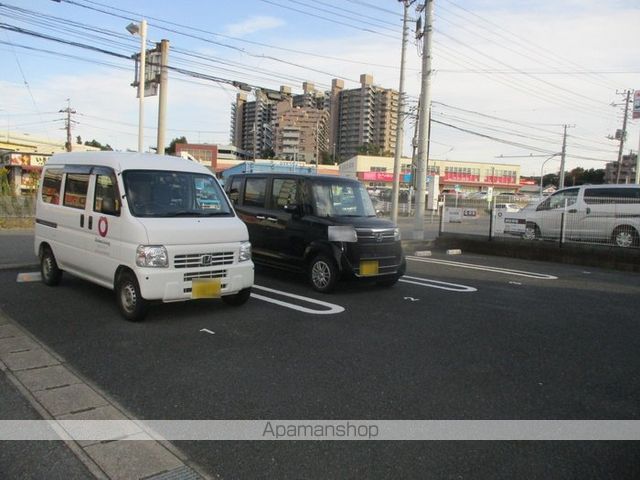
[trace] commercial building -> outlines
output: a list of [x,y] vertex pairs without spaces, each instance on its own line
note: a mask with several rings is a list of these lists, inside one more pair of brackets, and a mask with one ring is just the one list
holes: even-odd
[[[439,183],[441,191],[447,189],[470,193],[479,191],[488,190],[490,186],[495,193],[506,192],[516,192],[520,187],[520,166],[515,164],[505,164],[429,159],[428,176],[439,175]],[[394,157],[386,157],[357,155],[339,165],[340,175],[358,179],[369,188],[384,189],[392,189],[393,179]],[[400,187],[407,190],[412,184],[411,158],[401,158],[401,166]]]

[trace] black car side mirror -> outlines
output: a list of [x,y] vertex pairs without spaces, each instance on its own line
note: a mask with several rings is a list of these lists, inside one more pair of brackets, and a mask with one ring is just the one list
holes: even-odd
[[301,211],[300,206],[297,204],[287,204],[283,206],[283,209],[287,212],[293,214],[299,214]]

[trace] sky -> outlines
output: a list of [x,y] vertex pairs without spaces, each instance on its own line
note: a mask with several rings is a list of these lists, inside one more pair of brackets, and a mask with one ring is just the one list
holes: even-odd
[[[282,84],[301,94],[303,81],[313,82],[318,89],[328,89],[333,78],[343,79],[347,88],[358,88],[360,73],[371,74],[379,87],[399,89],[399,82],[403,3],[393,0],[239,0],[131,1],[111,0],[9,0],[0,6],[0,129],[65,142],[62,108],[74,108],[73,137],[97,141],[119,150],[138,148],[138,101],[133,86],[134,64],[129,57],[140,50],[140,38],[127,33],[125,26],[145,18],[148,23],[148,47],[164,38],[170,41],[169,65],[181,70],[169,74],[166,142],[184,135],[189,142],[229,144],[231,107],[237,92],[231,81],[244,82],[254,87],[278,89]],[[567,125],[567,168],[600,168],[617,158],[618,142],[607,139],[622,127],[625,90],[640,89],[640,3],[636,0],[543,0],[514,2],[510,0],[434,0],[431,158],[519,164],[523,175],[557,172],[562,144],[563,125]],[[411,36],[407,51],[406,85],[407,111],[414,112],[420,92],[422,43],[414,39],[414,22],[410,20]],[[145,149],[155,147],[158,97],[145,98]],[[630,120],[624,152],[639,150],[640,120]],[[404,155],[410,155],[414,121],[409,115],[405,121]],[[417,19],[416,1],[408,11],[411,20]]]

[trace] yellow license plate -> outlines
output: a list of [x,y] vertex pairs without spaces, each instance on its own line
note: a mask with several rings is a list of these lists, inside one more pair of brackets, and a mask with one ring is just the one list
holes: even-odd
[[369,276],[378,275],[379,271],[379,266],[378,261],[360,261],[360,276]]
[[218,278],[213,278],[211,279],[208,278],[204,279],[192,279],[192,290],[191,295],[193,299],[210,298],[217,298],[221,296],[221,280]]

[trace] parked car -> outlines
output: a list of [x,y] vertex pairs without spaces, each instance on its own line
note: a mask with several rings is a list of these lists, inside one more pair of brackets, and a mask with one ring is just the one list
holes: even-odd
[[525,229],[523,237],[527,239],[546,238],[559,238],[562,226],[562,214],[566,214],[564,230],[566,239],[571,240],[609,241],[620,247],[640,246],[640,185],[584,185],[559,190],[540,202],[534,210],[527,212]]
[[494,207],[495,208],[497,212],[510,213],[512,213],[520,211],[520,209],[517,204],[509,203],[496,203]]
[[234,212],[220,185],[208,169],[196,163],[173,156],[108,152],[85,152],[53,155],[44,166],[36,203],[35,252],[40,260],[43,283],[52,286],[58,285],[64,271],[115,291],[118,306],[125,319],[136,321],[144,318],[151,300],[170,302],[202,298],[220,298],[232,305],[241,305],[249,299],[255,275],[247,229]]
[[384,286],[392,286],[405,272],[406,264],[401,246],[399,229],[392,222],[378,217],[365,188],[359,181],[340,177],[296,174],[233,174],[227,181],[226,188],[236,210],[247,226],[252,244],[254,261],[261,264],[305,272],[312,287],[319,292],[331,292],[340,277],[369,278]]

